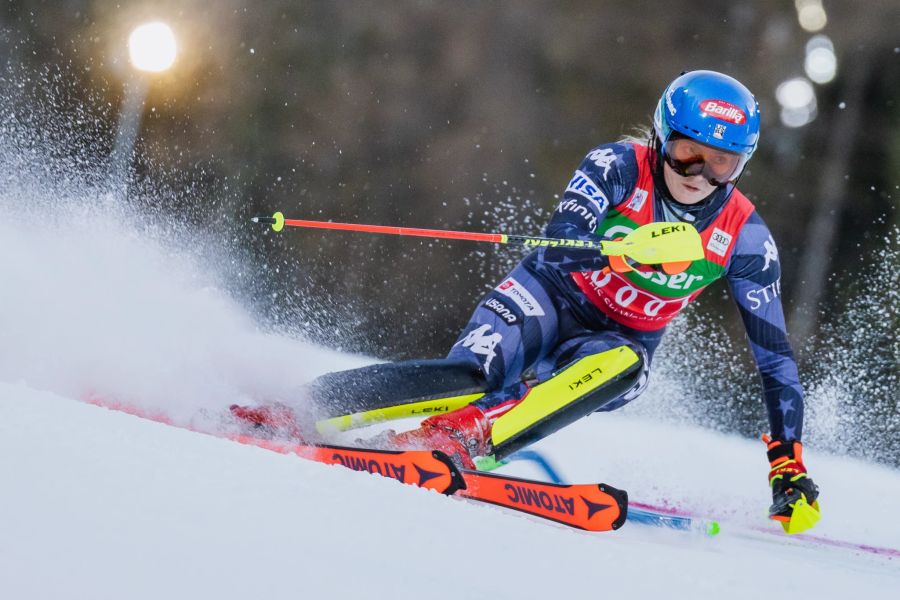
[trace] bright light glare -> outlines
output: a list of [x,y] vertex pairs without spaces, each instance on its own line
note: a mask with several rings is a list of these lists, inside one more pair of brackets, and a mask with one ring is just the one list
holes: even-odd
[[781,105],[787,108],[800,108],[815,102],[815,95],[813,87],[805,78],[798,77],[786,81],[780,84],[776,90],[776,98]]
[[807,42],[805,47],[807,54],[818,48],[825,48],[833,52],[834,52],[834,45],[831,39],[827,35],[819,34],[811,37]]
[[174,34],[169,26],[161,22],[145,23],[133,30],[128,39],[129,54],[132,65],[139,70],[153,72],[161,72],[167,70],[174,62],[176,55],[176,42]]
[[804,30],[811,32],[816,32],[822,30],[827,23],[827,15],[823,6],[821,0],[795,0],[795,5],[797,10],[799,23]]
[[785,126],[793,128],[798,128],[804,126],[813,121],[816,115],[816,110],[798,109],[792,109],[782,108],[780,115],[780,119]]
[[798,77],[782,82],[776,90],[776,99],[782,107],[780,115],[782,123],[789,127],[801,127],[815,119],[817,106],[815,92],[811,83],[806,78]]
[[807,75],[813,82],[820,84],[828,83],[835,78],[837,65],[836,57],[833,51],[826,48],[820,47],[812,50],[806,55],[804,67]]

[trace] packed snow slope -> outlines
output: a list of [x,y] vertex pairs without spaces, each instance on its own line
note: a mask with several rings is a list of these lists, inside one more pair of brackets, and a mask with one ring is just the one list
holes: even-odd
[[[811,598],[893,598],[900,583],[900,561],[845,549],[784,544],[779,537],[755,535],[726,522],[719,538],[628,524],[619,532],[594,534],[575,531],[496,508],[445,497],[377,477],[313,463],[92,406],[20,384],[1,383],[0,388],[0,580],[5,598],[25,599],[64,598],[345,598],[493,598],[584,597],[602,592],[613,597],[698,597],[761,598],[786,585]],[[579,480],[598,478],[624,487],[641,500],[675,496],[733,517],[753,516],[760,525],[766,502],[763,459],[754,443],[693,429],[686,430],[615,415],[600,415],[585,420],[541,449]],[[900,546],[896,499],[900,496],[900,473],[818,453],[809,459],[824,490],[821,533],[873,544]]]

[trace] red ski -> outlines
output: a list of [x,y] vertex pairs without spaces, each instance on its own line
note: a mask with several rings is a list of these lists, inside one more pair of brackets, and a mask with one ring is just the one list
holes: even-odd
[[[562,485],[457,468],[447,455],[439,451],[417,450],[405,451],[385,450],[279,441],[244,435],[231,435],[225,437],[237,442],[328,464],[340,465],[350,469],[395,479],[403,483],[504,507],[587,531],[603,531],[616,530],[625,522],[627,514],[627,493],[605,484]],[[87,402],[147,419],[178,427],[167,415],[149,412],[123,403],[104,401],[92,396]]]
[[592,531],[606,531],[618,529],[626,521],[628,501],[626,492],[605,484],[586,484],[566,485],[540,482],[532,480],[476,471],[462,470],[465,487],[456,493],[461,496],[509,508],[561,523],[575,528]]
[[284,454],[295,454],[303,458],[333,465],[338,465],[351,469],[394,479],[404,483],[446,494],[452,494],[465,485],[462,475],[449,458],[442,452],[425,450],[397,451],[357,448],[331,445],[309,445],[274,441],[242,435],[229,438],[240,443],[256,446]]

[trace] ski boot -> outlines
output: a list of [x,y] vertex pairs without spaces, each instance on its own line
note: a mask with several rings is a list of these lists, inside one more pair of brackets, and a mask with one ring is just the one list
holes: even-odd
[[478,408],[472,404],[449,413],[436,415],[423,420],[418,429],[399,433],[388,431],[378,439],[378,443],[392,449],[403,450],[438,450],[445,453],[460,467],[475,470],[473,458],[489,454],[490,444],[491,420]]
[[764,434],[762,438],[767,445],[768,457],[770,464],[769,481],[773,496],[773,503],[769,510],[769,518],[781,522],[785,532],[789,534],[799,533],[813,527],[821,517],[817,499],[819,494],[818,488],[808,475],[802,460],[802,443],[797,441],[772,440],[770,436]]
[[249,406],[231,405],[229,408],[232,415],[241,425],[248,427],[251,435],[268,439],[303,441],[305,437],[294,411],[286,405],[277,403],[273,404],[253,407]]

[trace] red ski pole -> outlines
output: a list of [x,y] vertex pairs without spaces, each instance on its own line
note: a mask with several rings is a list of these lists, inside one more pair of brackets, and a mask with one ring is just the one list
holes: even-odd
[[582,248],[601,250],[601,242],[516,235],[497,233],[484,233],[403,227],[360,224],[291,219],[286,219],[281,212],[277,212],[271,217],[252,217],[253,222],[272,226],[273,230],[280,231],[285,227],[292,227],[378,233],[394,235],[464,240],[533,247],[545,246]]
[[[619,240],[605,241],[538,237],[498,233],[484,233],[388,226],[291,219],[285,219],[281,212],[277,212],[271,217],[253,217],[252,222],[269,225],[278,233],[285,227],[294,227],[377,233],[395,235],[476,241],[530,247],[563,247],[596,250],[607,256],[627,256],[642,264],[659,264],[672,263],[666,273],[677,273],[687,268],[691,261],[703,259],[704,253],[699,233],[689,224],[662,222],[649,223],[632,231]],[[620,260],[623,270],[632,269]]]

